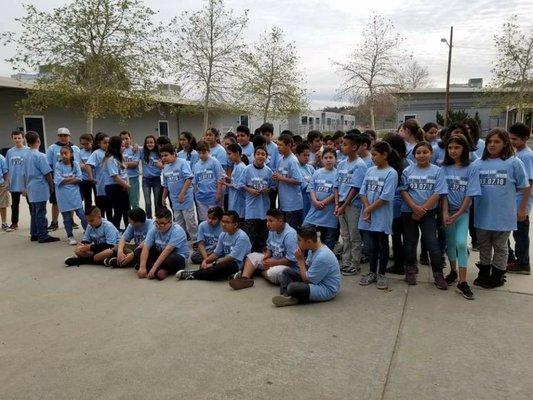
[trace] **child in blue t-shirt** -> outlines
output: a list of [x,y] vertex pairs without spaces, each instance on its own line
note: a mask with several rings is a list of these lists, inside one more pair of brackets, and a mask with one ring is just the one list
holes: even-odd
[[123,131],[119,133],[123,141],[123,155],[124,161],[127,171],[130,188],[128,193],[130,208],[138,208],[139,206],[140,189],[139,180],[139,167],[141,163],[140,161],[142,154],[142,150],[136,145],[132,144],[132,139],[129,131]]
[[[294,305],[301,303],[332,300],[340,291],[341,283],[341,277],[339,263],[334,253],[326,246],[319,241],[316,229],[313,227],[304,227],[298,231],[298,248],[294,254],[298,266],[298,270],[289,268],[283,269],[280,281],[280,295],[272,297],[272,301],[276,307],[280,307]],[[307,250],[307,261],[304,255]]]
[[[152,209],[156,210],[162,207],[162,192],[161,173],[163,168],[163,164],[160,159],[159,149],[156,142],[156,138],[152,135],[146,136],[144,141],[141,162],[143,175],[142,184],[143,194],[145,202],[145,208],[148,218],[152,218]],[[152,201],[152,193],[153,195],[153,204]]]
[[388,288],[388,283],[385,276],[389,255],[388,235],[392,234],[393,211],[395,194],[398,183],[398,171],[402,172],[402,161],[392,149],[388,143],[383,141],[373,145],[371,152],[374,166],[367,170],[360,193],[363,209],[358,222],[358,227],[366,232],[370,267],[370,272],[362,277],[359,284],[365,286],[376,283],[377,288],[382,290]]
[[10,205],[10,200],[9,185],[8,180],[9,180],[7,163],[5,158],[0,153],[0,214],[2,226],[2,230],[9,232],[13,231],[7,224],[7,209]]
[[24,184],[24,158],[28,151],[28,147],[24,145],[24,133],[21,131],[13,131],[11,134],[11,138],[14,146],[8,150],[5,157],[8,170],[9,180],[9,189],[11,196],[12,203],[11,208],[11,225],[9,226],[9,230],[18,230],[20,198],[25,189]]
[[69,244],[76,245],[77,243],[73,236],[73,225],[72,212],[76,213],[81,222],[85,231],[87,223],[84,213],[80,189],[79,185],[82,177],[81,170],[79,164],[74,161],[73,149],[69,146],[63,146],[60,151],[61,160],[57,162],[54,168],[54,177],[57,205],[62,216]]
[[287,223],[295,229],[301,226],[303,219],[303,202],[301,190],[301,186],[303,179],[300,169],[298,160],[292,152],[293,140],[292,135],[284,134],[278,138],[277,146],[281,158],[277,168],[272,177],[278,184],[279,208],[284,212]]
[[[479,182],[479,175],[475,166],[470,163],[469,152],[470,147],[465,135],[460,134],[451,136],[446,142],[445,154],[442,168],[446,182],[448,194],[442,200],[442,208],[443,220],[446,231],[447,253],[450,264],[451,272],[445,277],[447,285],[451,285],[459,279],[457,288],[466,299],[473,299],[474,296],[466,280],[468,259],[467,241],[469,222],[469,211],[472,198],[481,194],[481,190]],[[459,274],[457,274],[457,264],[459,264]]]
[[100,132],[95,137],[94,143],[96,147],[85,164],[90,167],[87,169],[88,179],[96,185],[96,191],[95,204],[101,211],[103,217],[112,218],[112,209],[111,204],[107,197],[105,189],[105,181],[104,177],[105,171],[105,166],[103,162],[109,143],[109,137],[107,134]]
[[227,148],[228,159],[234,165],[231,173],[231,177],[223,177],[220,181],[222,185],[228,189],[228,210],[232,211],[236,211],[239,215],[241,223],[244,219],[245,213],[245,201],[246,203],[245,193],[240,184],[244,172],[247,164],[243,162],[242,148],[237,144],[230,144]]
[[322,161],[323,167],[315,171],[308,185],[307,190],[311,199],[311,207],[304,220],[304,225],[311,225],[316,227],[320,233],[321,241],[333,250],[336,242],[338,227],[338,218],[334,215],[335,205],[335,196],[334,191],[337,175],[337,171],[335,167],[336,161],[336,153],[335,149],[325,149],[322,154]]
[[[513,231],[513,236],[515,243],[514,252],[509,244],[509,254],[507,267],[507,271],[510,273],[527,274],[531,274],[529,252],[530,248],[529,231],[529,216],[533,199],[531,193],[531,189],[533,182],[533,151],[529,148],[527,144],[530,134],[530,130],[528,126],[522,123],[517,123],[509,128],[510,138],[512,144],[516,151],[516,157],[523,162],[529,184],[529,189],[517,192],[517,206],[518,210],[517,219],[517,229]],[[523,203],[525,195],[529,197],[525,209],[520,207]]]
[[102,217],[100,208],[93,206],[85,209],[85,217],[88,224],[81,243],[74,250],[75,256],[66,258],[65,261],[66,266],[79,266],[83,264],[99,264],[103,265],[104,260],[112,256],[114,247],[116,246],[119,240],[119,232],[113,224]]
[[442,255],[436,234],[437,226],[436,213],[440,196],[448,193],[441,168],[430,163],[432,155],[432,146],[428,143],[423,141],[416,144],[413,149],[416,160],[416,164],[411,165],[403,171],[400,187],[402,197],[404,201],[401,208],[402,216],[402,221],[404,225],[404,240],[406,273],[405,278],[408,284],[415,285],[418,271],[416,264],[416,252],[418,243],[419,231],[421,231],[422,239],[429,254],[434,277],[434,283],[440,290],[447,290],[447,285],[442,272]]
[[197,243],[196,241],[197,248],[191,255],[191,262],[194,264],[200,264],[212,254],[216,247],[219,237],[222,232],[221,220],[223,215],[223,211],[221,207],[216,206],[210,208],[207,213],[207,220],[200,223],[198,227]]
[[155,221],[154,228],[149,230],[147,234],[142,247],[138,247],[134,252],[135,261],[134,262],[138,277],[145,278],[163,280],[170,275],[185,268],[189,252],[186,233],[178,224],[173,223],[171,210],[164,208],[159,208],[155,214]]
[[267,150],[263,147],[257,147],[254,152],[254,162],[246,167],[238,184],[245,190],[246,194],[245,229],[252,243],[252,251],[257,252],[263,252],[267,237],[266,213],[270,206],[269,190],[274,186],[272,179],[272,170],[265,164],[267,157]]
[[[474,281],[474,285],[489,289],[501,286],[506,282],[504,276],[506,271],[508,258],[508,247],[507,242],[511,232],[517,229],[517,218],[523,219],[526,214],[529,190],[528,178],[522,161],[518,158],[513,156],[513,151],[508,132],[502,129],[495,128],[486,136],[486,145],[481,159],[476,160],[474,164],[478,169],[482,195],[475,198],[475,207],[474,224],[477,231],[477,236],[480,254],[479,271],[478,278]],[[525,194],[517,208],[516,195],[517,190]]]
[[309,164],[308,165],[310,151],[309,149],[309,145],[305,143],[302,143],[296,146],[296,155],[298,159],[299,165],[303,180],[302,181],[301,188],[303,203],[303,212],[304,218],[308,214],[311,204],[310,196],[307,190],[308,185],[315,171],[315,168]]
[[254,252],[247,255],[242,272],[236,274],[233,279],[229,281],[229,285],[235,290],[245,289],[254,285],[253,277],[256,271],[260,271],[261,275],[270,282],[277,285],[280,283],[280,278],[284,269],[297,267],[295,255],[294,254],[297,249],[297,236],[296,232],[285,220],[285,215],[281,210],[275,209],[267,210],[267,226],[269,230],[265,252]]
[[184,160],[177,157],[173,145],[169,144],[164,144],[160,149],[161,158],[165,166],[162,173],[163,181],[163,202],[166,203],[166,197],[170,198],[174,215],[174,221],[178,223],[188,234],[192,241],[196,240],[198,225],[193,199],[193,189],[192,184],[193,176],[188,163]]
[[210,207],[218,205],[221,206],[223,198],[223,190],[219,179],[226,173],[220,162],[215,158],[210,156],[208,143],[205,141],[198,141],[197,150],[199,154],[199,160],[195,165],[193,171],[194,176],[193,181],[195,190],[194,195],[198,211],[199,221],[205,221],[207,217],[207,211]]
[[92,134],[84,134],[80,136],[80,157],[79,164],[81,171],[82,175],[82,179],[80,183],[80,188],[85,208],[89,207],[93,205],[93,195],[96,196],[96,187],[93,181],[89,180],[89,171],[92,167],[87,163],[93,151],[93,142],[94,140]]
[[196,148],[196,140],[193,135],[189,132],[185,131],[180,134],[179,142],[179,146],[178,150],[177,157],[184,160],[188,162],[192,172],[194,166],[199,159],[198,151],[197,153]]
[[[218,160],[222,168],[225,172],[228,167],[228,163],[226,151],[224,147],[216,141],[220,138],[220,132],[215,128],[209,128],[205,133],[204,140],[207,144],[207,149],[210,153],[210,156]],[[199,147],[197,150],[200,153]]]
[[226,279],[234,274],[241,269],[245,258],[251,249],[251,244],[249,239],[245,232],[239,229],[239,215],[234,211],[228,211],[223,214],[221,225],[223,231],[219,237],[215,249],[208,257],[203,260],[199,270],[193,271],[180,270],[176,275],[178,280],[189,280],[193,279],[204,280],[217,280]]

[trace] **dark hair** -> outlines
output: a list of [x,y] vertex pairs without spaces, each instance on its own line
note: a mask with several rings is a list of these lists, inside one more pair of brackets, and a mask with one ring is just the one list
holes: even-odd
[[38,133],[34,131],[29,131],[25,134],[25,138],[28,145],[34,145],[39,139],[40,138]]
[[387,161],[392,168],[397,172],[398,176],[398,181],[402,175],[403,167],[403,160],[396,150],[392,148],[390,144],[386,141],[380,141],[382,142],[375,143],[372,147],[373,150],[381,154],[387,153]]
[[95,136],[95,138],[93,144],[93,151],[100,149],[100,144],[102,141],[103,140],[109,137],[106,133],[100,132],[98,132]]
[[358,149],[361,143],[361,135],[359,134],[360,135],[353,133],[346,133],[343,138],[344,139],[348,140],[352,145],[356,145]]
[[259,146],[254,148],[254,157],[257,152],[257,151],[261,150],[265,152],[268,157],[268,151],[266,147],[267,146]]
[[430,153],[433,153],[433,149],[430,143],[425,141],[419,141],[414,147],[412,151],[412,154],[415,155],[418,148],[423,147],[425,147],[429,149]]
[[464,136],[467,142],[469,151],[477,150],[475,144],[467,129],[466,125],[460,122],[454,122],[447,127],[442,133],[441,142],[437,145],[441,148],[445,149],[447,146],[447,142],[452,135],[461,134]]
[[307,140],[310,144],[311,143],[316,139],[318,138],[322,140],[323,138],[323,136],[321,132],[317,130],[313,130],[309,132],[307,136]]
[[403,139],[399,134],[390,132],[392,133],[390,133],[386,134],[383,140],[389,144],[393,150],[395,150],[398,155],[402,160],[402,161],[405,159],[407,150],[406,147],[405,141]]
[[337,154],[335,149],[334,149],[328,148],[330,149],[324,149],[322,153],[322,157],[324,157],[327,153],[331,154],[336,158],[337,158]]
[[330,141],[334,141],[333,136],[329,135],[326,135],[324,138],[324,142],[328,143],[326,142]]
[[274,131],[274,128],[272,123],[264,123],[258,128],[260,133],[260,134],[264,134],[268,132],[272,133],[273,135]]
[[368,134],[364,133],[360,135],[361,144],[365,144],[367,145],[367,149],[371,147],[371,138]]
[[276,208],[277,209],[271,209],[267,210],[266,215],[266,216],[270,216],[276,219],[281,220],[285,222],[285,215],[281,210]]
[[462,166],[468,166],[470,163],[470,146],[468,140],[464,134],[455,134],[450,136],[446,142],[445,150],[445,154],[443,162],[443,165],[451,165],[456,164],[449,154],[448,147],[449,143],[454,143],[458,144],[462,146],[462,151],[461,155],[460,160]]
[[336,140],[343,137],[346,134],[343,131],[339,130],[335,132],[332,137],[334,141],[335,140]]
[[311,240],[315,242],[318,240],[317,229],[313,226],[306,226],[298,229],[297,232],[298,236],[305,240]]
[[113,157],[117,160],[122,164],[123,163],[122,146],[122,138],[119,136],[112,136],[110,139],[107,151],[106,152],[105,159],[107,159],[111,157]]
[[217,206],[212,206],[214,207],[210,207],[207,211],[207,215],[210,215],[214,217],[219,220],[221,220],[224,213],[223,209],[221,207]]
[[302,144],[298,144],[296,147],[295,153],[298,155],[302,154],[305,150],[310,150],[310,148],[308,144],[306,143],[300,143]]
[[401,126],[405,129],[407,129],[417,142],[420,142],[424,140],[424,136],[423,135],[424,133],[420,127],[419,122],[414,119],[407,119]]
[[480,128],[477,122],[474,118],[466,118],[463,120],[463,124],[467,125],[469,129],[470,130],[469,135],[472,139],[475,145],[477,145],[477,143],[480,137],[481,131],[480,133]]
[[239,215],[236,211],[232,210],[228,211],[225,211],[223,214],[223,216],[228,216],[232,218],[232,222],[234,222],[235,223],[239,221]]
[[11,132],[11,137],[19,135],[22,135],[24,138],[24,132],[19,130],[15,130]]
[[431,129],[433,128],[438,129],[438,125],[436,123],[432,122],[429,122],[425,124],[422,129],[426,133]]
[[266,139],[262,136],[259,134],[260,135],[255,135],[252,140],[252,145],[253,143],[254,148],[266,146]]
[[129,131],[124,130],[120,132],[119,135],[122,136],[127,136],[131,138],[131,135]]
[[84,215],[86,216],[101,215],[101,209],[96,206],[86,206],[85,209]]
[[[149,163],[149,156],[152,151],[156,153],[158,158],[159,158],[160,154],[159,153],[159,149],[157,145],[157,140],[154,135],[149,135],[145,137],[143,145],[143,158],[146,163]],[[149,150],[146,144],[147,144],[148,139],[153,139],[154,143],[154,148],[153,150]]]
[[247,126],[243,125],[240,125],[236,128],[236,132],[240,132],[244,133],[248,136],[250,136],[251,135],[250,130]]
[[346,134],[353,134],[360,135],[361,133],[361,131],[359,129],[355,128],[352,129],[347,131]]
[[281,142],[288,146],[292,146],[294,142],[292,136],[287,134],[283,134],[279,136],[278,141],[279,142]]
[[160,147],[166,144],[170,144],[171,143],[170,139],[166,136],[158,136],[156,140],[156,147]]
[[197,151],[199,152],[208,151],[208,152],[210,151],[210,147],[208,143],[205,140],[201,139],[203,140],[199,140],[197,144]]
[[372,140],[377,140],[377,135],[375,131],[371,129],[368,129],[363,132],[363,135],[367,135],[371,137]]
[[[189,150],[187,153],[187,160],[190,160],[190,157],[193,150],[196,150],[196,140],[192,133],[187,131],[185,131],[180,133],[180,137],[183,136],[186,138],[189,143]],[[179,145],[178,150],[179,151],[184,150],[180,143]]]
[[170,143],[162,145],[159,149],[159,152],[160,154],[164,152],[171,154],[171,155],[176,153],[176,150],[174,146]]
[[128,218],[135,222],[145,223],[147,218],[146,213],[142,208],[139,207],[131,209],[128,213]]
[[87,134],[82,134],[79,139],[81,143],[81,140],[86,140],[91,142],[92,144],[94,141],[94,139],[92,134],[89,134],[85,133]]
[[231,132],[227,132],[224,136],[224,139],[230,138],[234,140],[236,143],[237,139],[236,141],[237,138],[236,134],[230,131]]
[[215,137],[215,138],[219,138],[220,134],[220,133],[217,128],[211,127],[206,130],[206,134],[209,130]]
[[[492,136],[497,136],[503,141],[504,145],[503,149],[499,156],[502,160],[506,160],[514,155],[514,151],[510,141],[509,133],[505,129],[499,128],[493,128],[486,137],[485,140],[487,144]],[[489,158],[488,147],[487,145],[483,150],[482,160],[485,160]]]
[[293,135],[293,139],[294,143],[295,146],[300,145],[302,142],[303,144],[303,138],[299,135]]
[[530,137],[530,128],[526,125],[520,122],[517,123],[513,124],[509,129],[509,133],[515,135],[519,137],[523,140]]
[[246,165],[250,164],[247,156],[242,154],[242,150],[241,146],[235,143],[231,143],[233,144],[228,145],[226,149],[227,152],[238,153],[240,156],[242,162]]
[[164,207],[159,207],[155,212],[155,217],[158,219],[165,219],[167,220],[172,218],[172,214],[171,212],[168,208]]
[[70,158],[71,169],[74,170],[74,153],[72,147],[68,145],[66,145],[62,147],[60,151],[61,151],[64,149],[68,150],[70,154],[69,160]]
[[282,135],[287,135],[294,136],[292,131],[288,130],[284,130],[280,133],[280,137]]

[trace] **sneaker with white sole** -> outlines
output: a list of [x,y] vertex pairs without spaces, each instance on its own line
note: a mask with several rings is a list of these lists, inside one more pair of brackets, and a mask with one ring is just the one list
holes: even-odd
[[193,273],[195,272],[191,270],[186,270],[182,269],[184,270],[179,270],[175,275],[178,280],[193,280],[194,278]]
[[6,224],[4,223],[2,223],[1,227],[3,231],[7,232],[11,232],[14,230]]
[[358,267],[349,266],[341,270],[342,275],[349,276],[357,275],[360,273],[361,269],[358,265]]
[[284,295],[277,295],[272,298],[272,301],[275,306],[278,307],[290,306],[295,305],[299,303],[298,299],[295,298],[290,296]]
[[68,244],[71,245],[77,245],[77,242],[74,237],[69,237],[68,240]]
[[371,272],[362,276],[359,282],[359,285],[363,286],[367,286],[373,283],[377,282],[377,276],[375,273]]
[[378,274],[377,279],[376,285],[378,289],[383,290],[388,289],[388,280],[385,275]]

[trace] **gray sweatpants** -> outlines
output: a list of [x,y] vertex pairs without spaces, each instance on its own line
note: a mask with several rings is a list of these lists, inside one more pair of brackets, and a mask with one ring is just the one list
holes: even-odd
[[511,232],[509,231],[491,231],[477,228],[477,239],[479,248],[480,260],[480,264],[485,265],[492,265],[496,268],[505,271],[507,267],[508,251],[507,242]]
[[353,205],[347,206],[343,215],[339,216],[340,228],[340,233],[343,243],[342,262],[341,266],[345,267],[351,266],[356,268],[360,266],[361,247],[361,236],[358,227],[359,216],[361,209]]
[[191,241],[195,242],[197,237],[197,229],[198,225],[195,208],[193,207],[187,210],[174,210],[174,222],[178,223],[189,235]]

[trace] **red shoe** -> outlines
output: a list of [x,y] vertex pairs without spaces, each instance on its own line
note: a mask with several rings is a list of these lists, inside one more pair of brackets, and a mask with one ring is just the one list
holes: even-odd
[[12,224],[8,227],[12,230],[17,230],[18,228],[18,224]]

